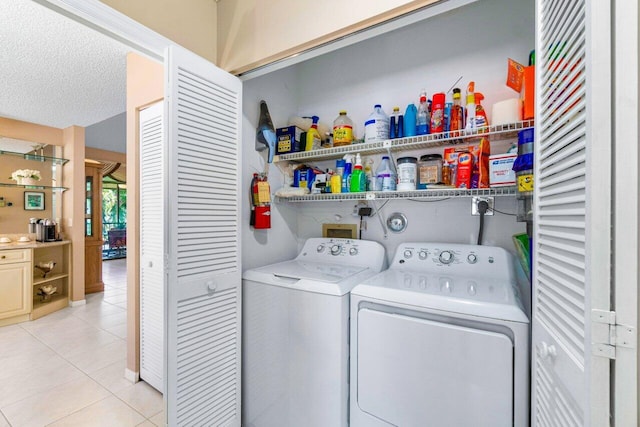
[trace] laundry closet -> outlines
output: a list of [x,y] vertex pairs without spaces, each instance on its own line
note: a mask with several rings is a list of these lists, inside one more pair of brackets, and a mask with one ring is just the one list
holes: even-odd
[[[408,242],[475,243],[480,226],[478,217],[471,215],[473,191],[409,197],[380,197],[365,194],[362,201],[353,197],[288,200],[272,196],[270,229],[256,230],[250,227],[250,181],[254,173],[267,170],[272,193],[285,184],[293,160],[266,165],[266,155],[255,151],[255,136],[261,99],[267,102],[276,128],[286,126],[290,116],[316,116],[329,125],[342,109],[354,120],[356,135],[362,137],[363,123],[375,104],[382,104],[388,113],[394,107],[415,103],[422,87],[430,94],[474,81],[485,97],[484,106],[490,113],[492,104],[515,96],[505,84],[508,57],[525,64],[531,50],[536,49],[538,76],[534,212],[532,228],[516,221],[516,190],[486,190],[481,195],[494,198],[495,215],[485,218],[483,243],[515,253],[512,236],[531,230],[534,240],[531,363],[532,371],[532,420],[570,425],[599,425],[609,414],[610,361],[616,344],[600,336],[601,329],[617,325],[610,306],[610,260],[612,176],[611,111],[612,87],[598,84],[611,78],[610,19],[602,19],[612,13],[608,5],[586,1],[570,1],[565,9],[550,2],[483,0],[461,6],[458,2],[440,2],[453,6],[440,13],[297,64],[243,74],[241,90],[234,86],[231,94],[213,84],[225,100],[242,93],[240,206],[242,271],[293,259],[308,238],[321,236],[324,223],[361,224],[356,207],[366,203],[376,215],[362,220],[362,239],[377,241],[386,249],[388,263],[398,247]],[[194,288],[169,298],[169,352],[178,347],[168,362],[169,370],[179,368],[169,381],[168,395],[186,390],[176,403],[169,402],[169,417],[184,407],[185,417],[201,400],[190,387],[196,371],[195,344],[181,338],[182,320],[199,307],[212,306],[203,322],[213,322],[227,299],[237,298],[238,294],[227,290],[240,283],[220,286],[216,280],[190,278],[188,262],[204,262],[180,243],[180,227],[192,220],[186,215],[181,223],[181,207],[193,209],[180,199],[181,187],[170,182],[178,205],[170,208],[169,221],[176,217],[177,258],[168,260],[169,287],[192,280]],[[504,153],[517,138],[515,131],[509,136],[489,134],[492,154]],[[391,232],[382,220],[397,212],[406,217],[406,231],[399,233]],[[228,197],[233,176],[231,171],[214,190]],[[440,152],[441,147],[411,148],[405,153],[415,156]],[[238,393],[238,384],[225,380],[232,375],[230,367],[224,374],[224,393]],[[322,170],[333,167],[334,159],[308,159]],[[171,98],[168,122],[183,119]],[[181,79],[198,81],[178,66],[170,69]],[[237,274],[235,261],[222,257],[228,271]],[[190,377],[180,378],[182,351]],[[378,165],[382,153],[365,153]],[[554,46],[563,46],[562,62],[554,52]],[[223,351],[238,351],[227,340]],[[182,85],[172,86],[180,98]]]

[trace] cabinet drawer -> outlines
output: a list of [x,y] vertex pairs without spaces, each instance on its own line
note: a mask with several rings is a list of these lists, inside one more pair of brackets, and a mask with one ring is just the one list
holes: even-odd
[[9,264],[18,262],[22,262],[31,261],[31,255],[32,249],[17,249],[15,250],[4,250],[0,251],[0,265],[5,264]]

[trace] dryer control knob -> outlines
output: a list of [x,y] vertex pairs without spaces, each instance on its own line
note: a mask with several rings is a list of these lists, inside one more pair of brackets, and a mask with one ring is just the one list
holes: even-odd
[[426,259],[428,255],[426,251],[425,252],[424,250],[419,252],[419,257],[421,260],[425,260]]
[[403,256],[404,254],[404,258],[407,259],[411,258],[413,254],[411,250],[405,250]]
[[352,247],[351,249],[350,247],[349,254],[353,256],[354,256],[358,254],[358,249],[354,247]]
[[317,252],[320,253],[321,253],[325,250],[325,246],[324,244],[320,244],[317,248]]
[[335,256],[339,255],[342,251],[342,245],[338,244],[336,244],[331,247],[331,254]]
[[450,264],[454,259],[454,255],[451,251],[445,250],[440,253],[439,257],[439,261],[444,264]]
[[469,254],[467,257],[467,259],[468,263],[473,264],[475,264],[477,261],[478,260],[477,255],[473,254]]

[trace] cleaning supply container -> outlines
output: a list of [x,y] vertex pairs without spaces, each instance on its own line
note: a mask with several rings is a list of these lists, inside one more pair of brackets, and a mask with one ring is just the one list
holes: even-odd
[[353,129],[353,123],[351,119],[347,116],[346,110],[341,110],[338,117],[334,120],[333,125],[333,146],[335,147],[347,145],[351,144],[354,138]]
[[409,191],[416,190],[417,162],[417,158],[413,157],[402,157],[397,160],[398,180],[397,191]]
[[420,161],[418,164],[418,178],[417,189],[427,189],[429,184],[437,184],[443,182],[443,162],[442,155],[438,154],[428,154],[420,157]]
[[365,122],[365,143],[374,142],[380,142],[389,139],[389,132],[390,120],[383,110],[381,104],[375,104],[374,110]]

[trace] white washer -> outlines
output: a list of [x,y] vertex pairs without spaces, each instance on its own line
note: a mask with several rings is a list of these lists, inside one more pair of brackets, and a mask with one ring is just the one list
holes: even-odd
[[357,284],[386,268],[385,249],[374,241],[313,238],[307,240],[299,255],[293,260],[246,271],[243,276],[243,366],[242,403],[243,425],[250,427],[348,426],[349,292]]
[[518,296],[514,259],[506,250],[494,247],[436,243],[406,243],[400,245],[389,269],[370,278],[351,291],[351,348],[350,419],[351,427],[374,426],[491,426],[527,426],[529,422],[529,322]]

